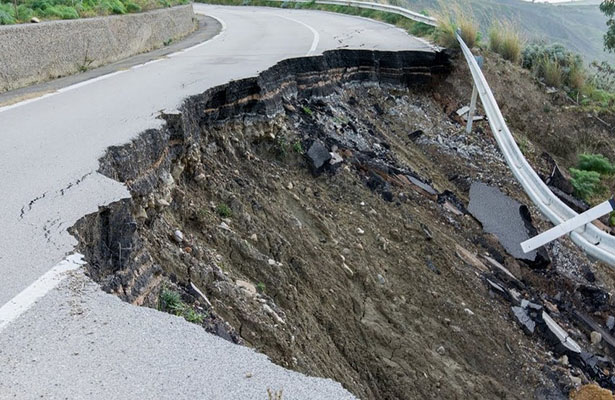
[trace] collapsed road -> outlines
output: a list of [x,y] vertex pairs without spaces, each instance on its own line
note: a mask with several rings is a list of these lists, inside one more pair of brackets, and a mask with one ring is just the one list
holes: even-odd
[[[364,51],[331,51],[321,57],[287,59],[256,77],[214,87],[160,113],[160,119],[131,141],[121,140],[106,151],[95,168],[61,190],[61,197],[93,176],[130,192],[108,200],[70,229],[85,256],[87,277],[79,270],[17,320],[4,327],[0,355],[7,368],[0,370],[0,389],[10,397],[73,396],[80,398],[145,397],[262,398],[352,398],[566,398],[570,389],[591,381],[613,389],[612,331],[615,326],[610,297],[601,269],[567,241],[551,243],[540,259],[520,257],[492,214],[484,212],[490,201],[510,204],[505,224],[516,224],[514,234],[529,235],[545,223],[531,206],[508,171],[495,145],[481,130],[462,136],[463,125],[444,111],[452,101],[450,86],[460,74],[444,52],[380,52]],[[28,221],[50,197],[48,190],[26,204],[18,217]],[[259,350],[279,365],[305,374],[334,380],[313,379],[275,366],[244,346]],[[43,226],[44,237],[57,246],[59,227]]]
[[72,253],[77,241],[66,232],[78,219],[106,204],[130,196],[125,186],[98,173],[98,159],[109,145],[124,143],[145,130],[161,127],[160,111],[177,109],[184,98],[230,80],[251,76],[285,58],[314,54],[340,47],[387,49],[391,50],[429,48],[426,44],[389,25],[352,17],[319,12],[194,5],[196,11],[218,19],[222,30],[213,40],[173,56],[110,76],[83,83],[39,100],[18,103],[0,112],[3,156],[0,160],[0,186],[2,193],[0,216],[4,232],[0,237],[0,271],[2,278],[0,293],[0,398],[72,397],[77,398],[126,398],[137,395],[146,398],[190,398],[207,395],[213,398],[264,398],[267,390],[283,389],[297,398],[344,398],[350,395],[335,382],[310,379],[278,367],[247,348],[234,346],[203,334],[202,329],[168,315],[129,306],[102,292],[87,279],[76,276],[45,296],[61,276],[61,271],[80,266],[75,257],[58,264],[67,254]]
[[[451,69],[447,53],[350,51],[341,49],[317,57],[286,60],[254,78],[232,82],[188,99],[177,112],[164,114],[165,127],[148,131],[124,146],[112,146],[100,161],[100,172],[127,185],[132,196],[84,218],[72,229],[88,262],[87,271],[105,290],[130,303],[176,313],[228,341],[257,348],[279,364],[307,374],[334,379],[360,398],[461,398],[565,398],[571,389],[589,380],[613,390],[613,363],[610,357],[609,295],[591,272],[592,265],[576,247],[557,243],[530,256],[519,251],[518,242],[536,232],[528,207],[502,193],[521,193],[493,144],[478,132],[458,138],[464,126],[441,112]],[[176,293],[186,304],[178,310],[166,307],[168,293]],[[449,152],[447,146],[456,141],[473,142]],[[487,184],[482,182],[484,170],[493,171]],[[578,276],[568,263],[587,270]]]

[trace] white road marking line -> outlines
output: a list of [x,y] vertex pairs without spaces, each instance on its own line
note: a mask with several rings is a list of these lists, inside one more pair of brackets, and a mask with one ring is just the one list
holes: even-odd
[[[63,93],[83,87],[127,72],[133,70],[165,60],[165,59],[174,57],[185,52],[191,51],[211,42],[221,36],[222,33],[226,31],[226,23],[218,17],[210,16],[220,22],[222,28],[218,34],[210,39],[198,44],[185,49],[180,50],[174,53],[169,54],[164,57],[148,61],[144,63],[133,66],[128,69],[125,69],[113,72],[94,78],[71,85],[59,89],[53,92],[47,93],[41,96],[19,102],[6,106],[0,108],[0,113],[54,96]],[[205,15],[207,14],[199,10],[194,13]]]
[[66,272],[74,270],[84,265],[83,255],[76,253],[66,257],[65,259],[39,278],[16,296],[1,307],[0,308],[0,333],[12,322],[32,307],[36,302],[59,284],[66,276]]
[[313,40],[311,46],[309,50],[306,54],[308,56],[313,55],[316,50],[320,40],[320,36],[318,32],[311,26],[299,20],[289,17],[281,15],[270,13],[272,15],[289,20],[304,26],[310,30],[313,35]]

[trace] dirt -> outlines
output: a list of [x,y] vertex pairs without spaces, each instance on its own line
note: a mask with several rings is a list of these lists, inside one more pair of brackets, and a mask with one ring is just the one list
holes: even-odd
[[[594,378],[579,366],[567,364],[553,346],[539,334],[525,335],[513,318],[510,301],[498,295],[485,279],[507,282],[482,256],[488,255],[503,264],[523,284],[514,287],[523,298],[548,306],[551,314],[584,348],[590,348],[589,334],[573,322],[572,311],[581,309],[603,324],[612,307],[610,297],[597,308],[591,289],[612,288],[614,274],[605,266],[591,262],[567,240],[548,246],[551,265],[537,270],[514,258],[466,212],[470,183],[480,181],[495,186],[524,204],[530,203],[509,172],[484,122],[469,135],[463,134],[463,124],[451,115],[470,96],[463,66],[448,74],[446,65],[433,60],[408,71],[401,61],[381,66],[366,51],[342,66],[294,61],[283,65],[297,74],[264,75],[258,85],[274,92],[253,90],[240,81],[216,93],[189,101],[178,115],[168,116],[164,132],[149,131],[127,146],[112,149],[101,161],[101,171],[128,184],[133,196],[82,220],[74,230],[90,263],[89,272],[105,289],[133,303],[156,308],[161,287],[176,289],[204,317],[203,328],[229,340],[259,349],[280,365],[312,375],[335,379],[361,399],[461,398],[564,399],[574,386]],[[503,106],[503,113],[538,146],[548,147],[560,126],[583,124],[571,117],[538,138],[537,123],[514,113],[542,102],[558,105],[534,88],[530,99],[520,106],[512,101],[526,98],[515,92]],[[341,161],[317,169],[307,155],[315,142],[323,145]],[[549,225],[530,207],[536,225],[543,229]],[[493,86],[501,94],[508,78],[500,67],[502,82]],[[489,82],[500,63],[486,69]],[[555,121],[555,115],[546,113],[539,122]],[[281,95],[272,88],[297,88]],[[211,99],[222,99],[226,102],[211,108]],[[609,352],[601,343],[593,348],[596,352]],[[234,98],[232,87],[239,88],[242,95]],[[124,256],[113,245],[119,242]]]

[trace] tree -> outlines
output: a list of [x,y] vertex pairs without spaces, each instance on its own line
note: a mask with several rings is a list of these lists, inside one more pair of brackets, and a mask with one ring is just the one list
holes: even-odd
[[600,10],[608,17],[607,24],[608,29],[604,36],[604,44],[605,50],[608,50],[610,52],[615,52],[615,0],[603,0],[600,5]]

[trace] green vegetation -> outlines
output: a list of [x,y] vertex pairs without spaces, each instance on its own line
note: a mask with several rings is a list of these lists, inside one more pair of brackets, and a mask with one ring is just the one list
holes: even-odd
[[442,5],[442,10],[433,16],[438,20],[438,24],[433,34],[435,41],[442,46],[449,48],[458,48],[459,44],[456,38],[456,32],[459,30],[461,37],[470,49],[477,43],[479,38],[478,31],[478,26],[471,16],[462,11],[460,7],[455,5]]
[[265,293],[266,287],[266,286],[263,282],[259,282],[256,286],[256,288],[259,293]]
[[303,106],[303,108],[302,109],[304,113],[310,116],[313,115],[313,111],[307,106]]
[[67,19],[74,19],[115,14],[120,14],[133,13],[182,4],[187,4],[189,0],[14,0],[12,3],[5,0],[0,0],[0,25],[5,25],[19,23],[29,22],[32,17],[36,17],[42,20]]
[[203,322],[203,315],[199,313],[182,301],[181,296],[179,293],[165,287],[160,291],[158,303],[158,310],[179,316],[181,316],[188,321],[193,323],[200,324]]
[[615,211],[609,215],[609,219],[608,222],[609,226],[614,227],[615,227]]
[[211,4],[232,5],[243,6],[247,5],[254,6],[263,6],[281,8],[286,8],[290,7],[298,9],[309,9],[326,11],[365,17],[395,25],[413,35],[423,37],[432,34],[434,30],[432,26],[411,20],[396,14],[374,10],[334,5],[318,4],[314,2],[298,3],[282,2],[263,0],[198,0],[201,2]]
[[521,61],[521,53],[523,45],[519,33],[511,23],[493,23],[489,31],[489,46],[491,50],[501,55],[505,59],[517,64]]
[[293,151],[294,151],[299,154],[303,154],[304,152],[302,145],[300,141],[296,141],[293,145]]
[[589,171],[593,171],[598,173],[602,175],[610,175],[615,174],[615,165],[611,164],[607,158],[600,154],[590,154],[584,153],[579,156],[578,168],[582,170]]
[[228,218],[232,217],[232,211],[230,207],[224,203],[220,203],[217,208],[217,212],[219,216],[224,218]]
[[607,158],[600,154],[589,154],[585,153],[579,155],[579,161],[576,168],[570,168],[570,172],[572,178],[571,182],[575,190],[575,194],[579,197],[590,202],[594,202],[595,197],[599,196],[605,192],[607,183],[615,173],[615,165],[610,162]]

